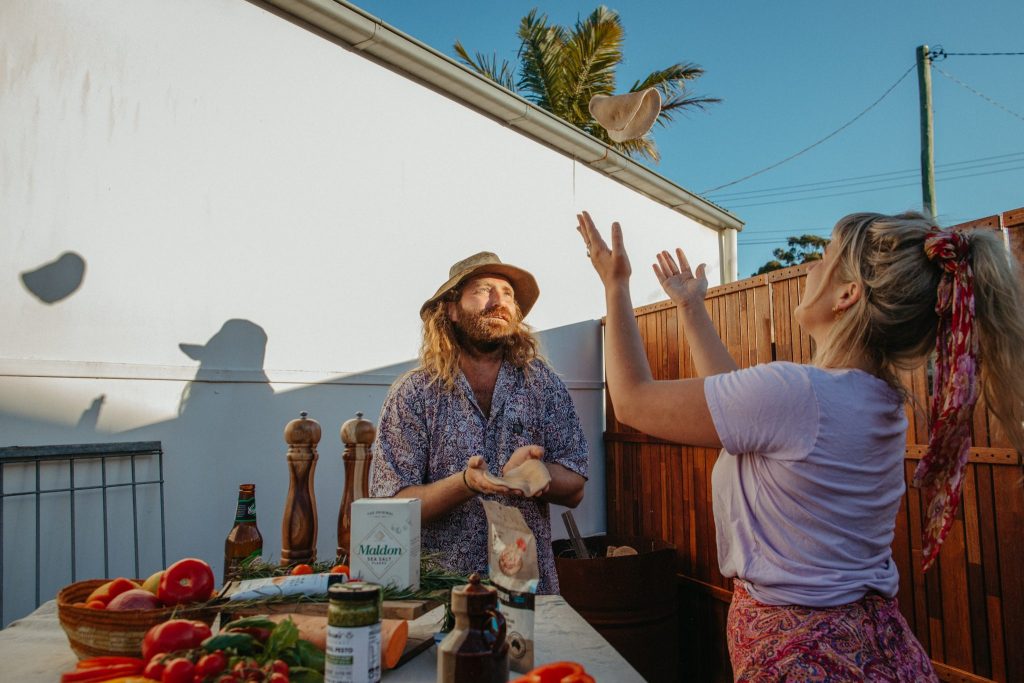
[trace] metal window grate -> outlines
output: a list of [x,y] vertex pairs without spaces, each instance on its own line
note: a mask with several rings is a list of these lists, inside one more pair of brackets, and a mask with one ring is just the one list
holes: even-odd
[[[102,508],[102,556],[103,576],[111,576],[111,555],[110,532],[112,519],[121,520],[120,512],[129,505],[127,499],[111,513],[111,493],[129,489],[132,528],[131,551],[134,577],[140,577],[140,558],[139,491],[149,492],[145,500],[153,500],[153,486],[158,490],[158,519],[160,542],[160,567],[166,566],[166,547],[164,503],[163,453],[160,441],[17,447],[0,447],[0,622],[4,626],[22,613],[8,617],[4,607],[11,601],[6,599],[4,588],[5,571],[10,563],[4,554],[5,545],[16,545],[17,539],[10,539],[22,529],[9,519],[8,509],[29,499],[28,512],[34,511],[34,540],[32,546],[35,608],[41,604],[43,579],[52,583],[58,574],[66,577],[69,567],[71,582],[79,580],[79,514],[88,515],[92,508]],[[42,520],[47,510],[66,503],[68,512],[66,533],[69,564],[48,563],[49,575],[44,575],[42,552],[44,530]],[[61,523],[47,524],[48,540],[59,545],[62,541],[59,535]],[[156,476],[140,479],[137,475],[137,459],[151,470],[155,460]],[[88,483],[89,477],[76,476],[76,471],[84,468],[96,480],[98,463],[98,483]],[[122,481],[110,476],[111,468],[123,473]],[[23,595],[25,586],[17,585],[15,593]],[[125,544],[119,533],[118,547],[122,549]],[[59,481],[66,470],[66,486]],[[19,565],[23,567],[26,563],[22,552]],[[24,486],[15,491],[15,480]],[[54,486],[47,482],[58,479]],[[119,568],[119,574],[128,570]]]

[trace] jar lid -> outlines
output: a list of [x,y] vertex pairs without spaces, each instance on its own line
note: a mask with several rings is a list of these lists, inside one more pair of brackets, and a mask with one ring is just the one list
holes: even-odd
[[348,582],[331,585],[329,588],[329,600],[354,601],[379,600],[381,593],[379,585],[362,582]]

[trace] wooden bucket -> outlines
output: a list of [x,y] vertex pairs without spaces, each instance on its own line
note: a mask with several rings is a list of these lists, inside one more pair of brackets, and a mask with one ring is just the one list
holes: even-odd
[[146,632],[153,626],[173,618],[193,619],[212,624],[218,611],[207,607],[180,606],[146,610],[118,610],[112,611],[88,608],[82,604],[91,593],[110,579],[94,579],[73,583],[63,588],[57,595],[57,605],[59,621],[67,636],[72,649],[80,659],[98,656],[141,656],[141,643]]
[[[568,540],[555,541],[553,545],[561,595],[589,623],[648,681],[677,681],[678,628],[674,546],[661,541],[639,538],[598,536],[585,539],[588,549],[594,557],[585,560],[575,559]],[[636,556],[604,557],[609,545],[630,546],[639,552]]]

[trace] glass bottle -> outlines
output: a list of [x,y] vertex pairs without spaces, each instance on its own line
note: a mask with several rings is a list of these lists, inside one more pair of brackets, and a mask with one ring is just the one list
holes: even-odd
[[255,484],[240,484],[235,519],[235,523],[225,541],[224,582],[240,578],[240,573],[246,564],[262,556],[263,539],[256,522],[255,491]]
[[378,683],[381,679],[381,605],[382,593],[378,585],[361,582],[349,582],[330,586],[329,592],[324,683]]

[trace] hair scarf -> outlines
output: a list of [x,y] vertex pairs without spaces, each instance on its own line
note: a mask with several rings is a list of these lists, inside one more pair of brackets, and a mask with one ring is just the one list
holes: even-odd
[[939,320],[936,342],[936,357],[930,413],[931,424],[928,449],[915,471],[913,484],[922,489],[926,511],[923,538],[922,570],[926,571],[936,559],[941,545],[952,525],[960,500],[963,478],[971,444],[971,425],[973,410],[979,395],[977,376],[978,341],[974,329],[975,303],[969,238],[964,232],[935,230],[927,236],[924,247],[927,257],[944,271],[937,292],[936,310]]

